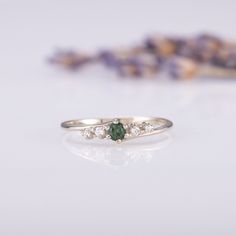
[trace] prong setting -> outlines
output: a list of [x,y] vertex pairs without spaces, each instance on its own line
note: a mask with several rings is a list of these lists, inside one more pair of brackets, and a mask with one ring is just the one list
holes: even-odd
[[118,124],[119,123],[119,119],[115,118],[117,119],[115,119],[111,122],[114,124]]
[[120,139],[116,140],[117,145],[118,144],[121,144],[123,142],[121,141],[123,140]]
[[136,137],[143,135],[152,133],[154,129],[153,125],[147,122],[137,123],[123,124],[119,122],[119,119],[114,119],[110,125],[101,125],[94,127],[84,129],[81,133],[87,139],[99,138],[100,139],[109,139],[117,142],[118,143],[122,142],[123,139],[135,138]]

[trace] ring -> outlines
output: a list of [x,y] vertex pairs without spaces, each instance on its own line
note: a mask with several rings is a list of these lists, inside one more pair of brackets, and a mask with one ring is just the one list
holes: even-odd
[[99,138],[100,139],[109,139],[115,141],[119,143],[123,141],[135,138],[157,134],[161,133],[167,130],[174,124],[169,120],[163,118],[153,117],[124,117],[122,118],[116,118],[112,119],[108,118],[94,119],[81,119],[65,121],[61,125],[62,128],[73,131],[77,131],[81,132],[81,135],[87,139]]

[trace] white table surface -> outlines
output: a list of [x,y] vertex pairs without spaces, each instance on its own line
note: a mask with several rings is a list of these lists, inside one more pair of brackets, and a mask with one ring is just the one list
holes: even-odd
[[[52,68],[45,63],[46,57],[52,53],[55,47],[71,47],[92,51],[99,48],[133,44],[149,33],[155,32],[190,35],[196,32],[205,31],[215,32],[225,37],[236,38],[236,33],[233,29],[236,19],[234,1],[108,1],[4,1],[0,0],[0,124],[0,236],[72,236],[76,235],[91,236],[99,235],[120,236],[152,236],[156,235],[169,236],[210,236],[236,236],[236,144],[236,80],[208,78],[189,81],[174,81],[167,79],[145,80],[122,80],[108,72],[99,70],[84,70],[80,73],[70,73]],[[82,117],[112,117],[124,115],[145,115],[166,117],[174,121],[174,126],[170,133],[159,138],[158,142],[141,145],[130,143],[119,146],[107,144],[100,146],[74,142],[72,138],[65,136],[59,126],[61,121]]]

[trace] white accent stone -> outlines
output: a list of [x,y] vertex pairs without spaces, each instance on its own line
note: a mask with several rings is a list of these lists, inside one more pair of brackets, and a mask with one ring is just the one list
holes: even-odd
[[150,133],[152,132],[154,128],[153,125],[150,124],[150,123],[146,123],[143,125],[145,132]]
[[91,129],[85,129],[83,132],[83,136],[88,139],[92,139],[93,137],[93,133]]
[[138,136],[139,135],[141,131],[139,127],[137,126],[132,126],[130,129],[130,134],[133,136]]
[[95,135],[99,138],[104,138],[106,135],[106,128],[102,126],[98,126],[100,127],[96,127],[95,130]]

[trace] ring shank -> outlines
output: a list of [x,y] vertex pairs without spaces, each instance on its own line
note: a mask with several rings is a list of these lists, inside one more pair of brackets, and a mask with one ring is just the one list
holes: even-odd
[[[66,121],[61,124],[61,127],[68,130],[82,130],[88,128],[106,125],[113,122],[115,118],[99,118],[97,119],[79,119]],[[155,126],[159,126],[154,130],[161,130],[172,127],[173,123],[169,120],[164,118],[154,117],[144,117],[139,116],[135,117],[127,117],[117,118],[118,121],[125,124],[136,123],[140,123],[147,122]]]

